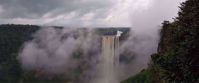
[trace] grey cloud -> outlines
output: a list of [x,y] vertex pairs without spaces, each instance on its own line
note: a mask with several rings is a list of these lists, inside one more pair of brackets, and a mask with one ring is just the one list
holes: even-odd
[[89,0],[85,0],[88,2],[84,2],[81,0],[1,0],[0,3],[0,4],[5,11],[0,15],[0,18],[39,18],[48,13],[52,11],[56,11],[57,12],[53,12],[52,16],[55,16],[64,13],[69,13],[73,11],[75,11],[82,15],[93,10],[100,9],[106,9],[109,5],[110,7],[111,3],[105,0],[94,0],[96,1]]

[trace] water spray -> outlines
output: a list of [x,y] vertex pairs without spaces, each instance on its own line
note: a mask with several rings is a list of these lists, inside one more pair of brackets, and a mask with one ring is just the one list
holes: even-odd
[[119,38],[123,32],[119,31],[118,30],[116,36],[115,34],[113,35],[103,35],[102,38],[102,55],[100,67],[101,68],[99,78],[97,81],[97,83],[119,83],[118,76],[117,71],[118,73],[119,59],[119,52],[117,51],[120,51],[116,49],[119,48]]

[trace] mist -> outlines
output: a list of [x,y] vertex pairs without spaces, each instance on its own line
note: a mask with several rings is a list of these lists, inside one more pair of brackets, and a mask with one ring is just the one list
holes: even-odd
[[[76,28],[68,28],[66,27],[62,29],[54,28],[51,27],[49,28],[44,27],[33,35],[34,39],[24,43],[24,45],[19,55],[19,59],[25,69],[30,70],[43,70],[48,73],[59,74],[64,74],[73,78],[78,78],[72,75],[75,73],[70,71],[80,67],[82,68],[82,73],[77,77],[85,82],[89,82],[87,81],[92,78],[97,71],[95,71],[95,67],[99,62],[99,57],[101,54],[101,45],[100,36],[95,33],[94,28],[90,28],[85,30],[80,30]],[[138,73],[143,69],[147,67],[150,62],[150,55],[157,52],[157,50],[159,39],[159,32],[161,28],[161,23],[165,20],[173,21],[172,20],[173,17],[177,16],[178,4],[183,1],[178,0],[174,2],[170,0],[164,1],[166,0],[150,0],[150,5],[146,8],[138,10],[130,10],[130,8],[125,9],[125,11],[119,10],[125,13],[128,9],[128,14],[124,14],[116,19],[119,14],[117,11],[112,13],[107,16],[107,19],[110,16],[115,18],[109,18],[105,25],[111,26],[130,25],[131,29],[128,39],[121,43],[119,48],[121,57],[122,55],[128,59],[122,60],[120,62],[119,70],[120,80],[123,80]],[[73,57],[74,53],[80,53],[81,56]],[[82,63],[87,64],[82,66]],[[119,8],[122,5],[118,5]],[[117,5],[114,7],[117,8]]]
[[[123,80],[129,77],[130,76],[137,74],[137,72],[139,72],[143,69],[147,67],[150,63],[151,58],[151,54],[156,53],[159,41],[159,35],[161,28],[162,25],[161,24],[164,20],[173,21],[173,19],[176,16],[179,9],[178,6],[180,6],[180,3],[186,0],[178,0],[174,1],[170,0],[149,0],[150,5],[145,9],[133,10],[133,7],[132,9],[129,13],[129,15],[130,19],[125,19],[128,20],[131,22],[131,35],[127,41],[121,46],[121,52],[127,50],[124,48],[128,48],[131,51],[135,53],[134,60],[132,60],[130,64],[121,64],[121,70],[121,74],[120,72],[121,78]],[[124,71],[122,71],[122,70],[126,70]],[[128,74],[131,73],[130,75]]]
[[[100,43],[99,38],[92,30],[88,29],[84,30],[84,29],[77,30],[79,29],[72,29],[66,28],[62,29],[50,27],[48,28],[42,28],[34,34],[33,35],[34,39],[29,41],[25,43],[23,48],[21,52],[18,57],[24,69],[28,70],[32,70],[40,72],[41,71],[47,74],[49,73],[52,74],[63,74],[66,76],[70,76],[71,78],[72,79],[79,78],[84,75],[84,72],[87,72],[88,69],[92,69],[95,63],[96,65],[97,58],[96,58],[100,53]],[[74,71],[80,68],[81,69],[80,71],[82,72],[81,75],[76,75],[73,73],[77,73]]]
[[[99,68],[97,67],[100,63],[100,56],[102,56],[101,51],[101,41],[102,35],[97,34],[95,28],[65,28],[43,27],[34,34],[33,35],[33,39],[24,43],[24,45],[18,57],[20,62],[25,70],[35,71],[39,73],[49,74],[62,75],[62,74],[67,77],[69,76],[71,80],[77,80],[77,82],[86,83],[94,80],[97,76],[99,72]],[[129,31],[129,34],[126,39],[121,41],[119,48],[119,53],[120,57],[118,74],[119,73],[119,80],[123,80],[137,73],[148,66],[148,62],[150,61],[150,54],[155,53],[156,51],[158,38],[154,37],[136,34],[134,31]],[[79,74],[76,74],[78,70]]]

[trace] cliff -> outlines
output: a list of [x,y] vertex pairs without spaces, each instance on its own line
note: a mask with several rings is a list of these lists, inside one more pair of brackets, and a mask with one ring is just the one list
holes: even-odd
[[197,0],[188,0],[181,4],[180,10],[177,17],[174,20],[174,22],[164,21],[162,24],[162,28],[160,32],[160,39],[158,49],[158,53],[151,55],[152,60],[149,66],[150,67],[146,69],[141,71],[140,73],[135,76],[124,81],[121,83],[174,83],[198,83],[199,81],[199,1]]

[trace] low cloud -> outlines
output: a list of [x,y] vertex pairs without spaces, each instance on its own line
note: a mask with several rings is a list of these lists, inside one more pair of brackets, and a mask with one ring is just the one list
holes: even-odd
[[[80,27],[83,26],[91,26],[89,27],[96,26],[100,27],[111,26],[117,26],[115,27],[124,26],[131,26],[135,27],[141,23],[140,20],[145,22],[145,21],[141,19],[150,19],[154,21],[163,21],[162,16],[166,19],[169,19],[177,14],[177,7],[181,1],[182,0],[166,0],[168,1],[160,0],[93,0],[55,0],[20,0],[1,0],[0,3],[0,20],[1,24],[4,23],[25,24],[51,25],[66,26],[76,26]],[[85,15],[86,17],[88,19],[85,19]],[[150,15],[150,17],[147,16]]]

